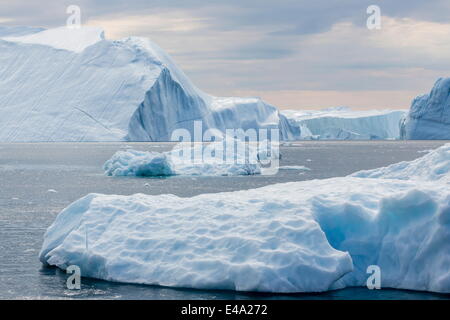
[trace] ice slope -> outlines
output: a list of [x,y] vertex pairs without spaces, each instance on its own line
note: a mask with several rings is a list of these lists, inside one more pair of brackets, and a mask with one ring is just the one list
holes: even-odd
[[[448,158],[449,144],[409,164],[410,169],[425,162],[433,168],[442,168],[437,179],[434,170],[419,172],[420,179],[412,175],[409,180],[375,178],[346,177],[272,185],[258,189],[181,198],[171,195],[152,196],[140,194],[125,196],[91,194],[75,202],[61,212],[46,232],[40,258],[43,263],[64,268],[73,264],[80,266],[83,275],[113,281],[208,289],[227,289],[243,291],[284,292],[318,292],[350,286],[366,286],[367,268],[375,264],[381,269],[381,287],[396,288],[450,293],[450,198]],[[391,167],[401,178],[405,166]]]
[[352,175],[356,177],[369,178],[400,179],[401,180],[414,180],[445,181],[450,182],[450,144],[446,144],[440,148],[432,151],[422,157],[412,161],[405,161],[385,167],[371,170],[360,171]]
[[[119,41],[110,41],[102,40],[102,30],[85,27],[97,36],[98,42],[87,47],[79,53],[42,44],[31,44],[17,40],[13,42],[0,39],[0,141],[121,141],[126,135],[130,118],[143,98],[145,93],[159,75],[161,68],[146,55],[141,53],[135,48],[131,39],[126,39]],[[67,39],[81,35],[76,29],[65,29]],[[25,40],[29,42],[29,37],[25,35]]]
[[400,136],[400,122],[406,112],[402,110],[377,110],[355,111],[345,107],[338,107],[319,110],[286,110],[281,112],[289,119],[290,125],[299,127],[301,132],[301,139],[318,139],[355,140],[362,139],[366,140],[377,139],[398,139]]
[[297,129],[289,127],[286,120],[276,109],[257,98],[218,98],[205,94],[196,88],[165,52],[149,40],[140,38],[131,38],[115,41],[105,39],[102,30],[94,27],[83,27],[79,29],[59,28],[47,30],[28,28],[2,28],[0,34],[0,141],[118,141],[127,139],[135,141],[155,141],[168,140],[173,129],[180,128],[192,129],[193,120],[204,120],[203,130],[214,127],[220,130],[227,128],[280,128],[283,139],[294,139],[298,134]]
[[414,140],[445,140],[450,139],[450,78],[439,78],[435,84],[430,93],[419,96],[414,99],[408,114],[403,121],[401,131],[402,138]]

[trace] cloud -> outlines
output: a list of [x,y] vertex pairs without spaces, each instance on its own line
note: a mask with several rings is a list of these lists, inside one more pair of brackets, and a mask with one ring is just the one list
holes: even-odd
[[254,96],[259,97],[272,104],[277,106],[281,109],[302,109],[306,110],[313,109],[321,109],[330,107],[343,106],[351,107],[353,109],[408,109],[413,98],[422,93],[419,91],[410,91],[406,90],[402,91],[378,90],[356,91],[315,90],[289,90],[267,91],[247,91],[237,90],[232,93],[237,96]]
[[[450,45],[450,25],[447,21],[450,4],[449,0],[412,0],[405,2],[386,0],[315,0],[286,0],[282,1],[256,0],[203,1],[197,0],[130,0],[126,2],[115,0],[80,0],[76,3],[82,8],[82,22],[101,26],[105,29],[107,37],[115,39],[130,36],[149,37],[170,53],[186,73],[199,87],[212,94],[227,95],[238,92],[263,93],[276,105],[296,107],[315,104],[328,107],[334,101],[339,105],[370,107],[404,106],[415,94],[428,91],[438,76],[448,76]],[[64,24],[67,17],[65,9],[73,0],[29,2],[0,0],[1,23],[52,27]],[[372,4],[380,5],[382,15],[382,30],[369,31],[365,26],[367,17],[366,8]],[[402,93],[409,97],[400,99]]]
[[406,52],[412,55],[420,55],[421,58],[425,58],[431,61],[437,59],[443,59],[448,60],[448,56],[450,52],[450,24],[415,20],[410,18],[394,19],[386,16],[383,20],[383,25],[382,32],[373,34],[369,39],[373,46],[381,48],[388,48],[392,50]]
[[[149,36],[169,52],[200,88],[217,95],[226,95],[240,93],[260,93],[275,105],[295,108],[309,106],[326,107],[336,105],[345,105],[362,108],[385,107],[406,108],[415,95],[427,91],[439,76],[445,76],[442,70],[450,68],[449,53],[450,24],[422,21],[409,18],[395,18],[383,16],[381,30],[370,31],[365,26],[359,27],[348,21],[338,22],[324,32],[308,34],[281,34],[273,35],[266,29],[247,27],[239,31],[214,29],[209,26],[215,22],[204,17],[199,17],[189,10],[180,10],[172,13],[119,19],[112,18],[88,21],[102,25],[115,36],[124,36],[129,33]],[[182,29],[177,27],[184,24]]]
[[0,23],[6,23],[13,22],[14,20],[10,18],[0,17]]
[[140,15],[127,16],[117,15],[102,17],[96,17],[86,21],[90,25],[95,25],[104,28],[108,33],[108,37],[114,39],[118,39],[132,35],[140,34],[165,33],[174,33],[178,34],[183,33],[194,32],[201,29],[205,29],[208,24],[208,19],[197,18],[186,12],[178,11],[172,11],[158,14]]

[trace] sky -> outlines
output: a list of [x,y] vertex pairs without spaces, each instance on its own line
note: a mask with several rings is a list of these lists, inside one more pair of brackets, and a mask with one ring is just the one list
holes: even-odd
[[[90,1],[42,0],[33,2],[21,0],[0,0],[0,25],[39,26],[49,28],[65,25],[68,15],[65,11],[70,4],[81,7],[81,24],[102,26],[108,39],[118,39],[130,36],[148,37],[168,52],[193,82],[205,92],[219,96],[258,96],[281,109],[316,109],[339,106],[347,106],[356,109],[407,109],[415,96],[429,92],[438,77],[450,76],[450,0],[371,1],[361,0],[226,0],[221,1],[189,0],[98,0]],[[381,12],[380,29],[371,29],[367,27],[369,5],[377,5]]]

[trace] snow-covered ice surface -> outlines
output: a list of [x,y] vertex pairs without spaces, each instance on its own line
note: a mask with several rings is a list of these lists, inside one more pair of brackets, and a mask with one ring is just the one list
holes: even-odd
[[428,140],[432,139],[439,140],[446,140],[450,139],[450,78],[439,78],[429,94],[420,95],[413,100],[410,110],[403,122],[401,128],[401,134],[403,139],[424,140]]
[[289,126],[285,117],[279,114],[277,109],[258,98],[222,98],[210,96],[197,89],[164,51],[148,39],[133,37],[115,41],[105,39],[101,29],[90,27],[75,29],[63,27],[49,30],[21,27],[14,28],[0,27],[0,109],[0,142],[68,141],[169,141],[173,130],[183,128],[193,131],[194,120],[203,120],[203,132],[212,127],[221,130],[236,128],[248,129],[279,128],[283,139],[295,139],[299,134],[297,129]]
[[125,151],[117,151],[104,165],[105,173],[110,176],[161,176],[184,175],[221,176],[252,175],[263,173],[264,167],[260,161],[263,160],[279,159],[280,155],[277,147],[271,147],[267,144],[263,145],[259,148],[254,144],[243,143],[237,140],[232,140],[232,153],[228,154],[226,144],[221,142],[207,143],[197,143],[194,145],[188,144],[176,146],[173,150],[165,152],[150,152],[138,151],[130,149]]
[[337,107],[320,110],[283,110],[282,113],[289,119],[289,123],[300,128],[301,135],[301,139],[334,140],[362,140],[385,139],[398,139],[400,136],[400,122],[407,111],[401,110],[366,110],[362,111],[352,110],[346,107]]
[[412,161],[405,161],[385,167],[371,170],[361,171],[352,175],[356,177],[369,178],[398,179],[403,180],[424,180],[445,182],[450,183],[450,144],[447,144],[435,150],[429,152],[424,156]]
[[[381,287],[443,292],[450,292],[450,199],[448,162],[450,145],[446,145],[419,159],[398,167],[392,166],[379,170],[392,173],[376,178],[346,177],[279,184],[251,190],[202,195],[186,198],[169,195],[152,196],[140,194],[125,196],[90,194],[72,204],[60,213],[47,231],[40,256],[42,263],[58,266],[63,269],[72,264],[80,266],[84,276],[114,281],[209,289],[227,289],[245,291],[286,292],[318,292],[350,286],[364,286],[368,276],[366,272],[368,266],[377,265],[381,268]],[[406,180],[401,180],[408,171],[425,164],[430,167],[429,171],[424,170]]]
[[[119,141],[124,139],[131,116],[141,102],[146,91],[154,82],[160,71],[159,66],[147,62],[145,54],[139,55],[127,39],[120,41],[107,41],[97,37],[99,41],[80,52],[76,52],[47,45],[26,42],[40,40],[39,35],[49,30],[20,37],[10,35],[5,38],[12,41],[0,40],[0,104],[1,108],[0,127],[0,141],[8,142],[19,141],[31,142],[40,141]],[[77,29],[65,29],[67,38]],[[62,45],[63,39],[55,38],[54,40]],[[99,30],[93,29],[95,35],[99,36]],[[62,38],[64,29],[58,29]]]
[[94,27],[73,28],[62,27],[24,35],[7,37],[3,37],[3,40],[22,43],[43,45],[52,47],[58,49],[62,49],[79,53],[88,47],[100,41],[104,40],[104,33],[102,29]]

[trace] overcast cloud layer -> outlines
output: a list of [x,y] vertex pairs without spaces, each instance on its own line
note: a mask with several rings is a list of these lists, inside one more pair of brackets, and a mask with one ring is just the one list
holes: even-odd
[[[415,95],[427,92],[438,77],[450,76],[450,0],[375,1],[357,0],[274,1],[258,0],[199,1],[195,0],[155,1],[132,0],[62,1],[42,0],[38,2],[0,0],[0,24],[5,25],[23,25],[53,27],[65,24],[67,6],[73,4],[81,7],[83,24],[103,26],[107,37],[113,39],[131,36],[149,37],[170,53],[197,86],[209,93],[217,95],[256,95],[281,108],[318,108],[344,105],[359,108],[407,108]],[[382,15],[381,30],[367,30],[367,7],[373,4],[380,6]]]

